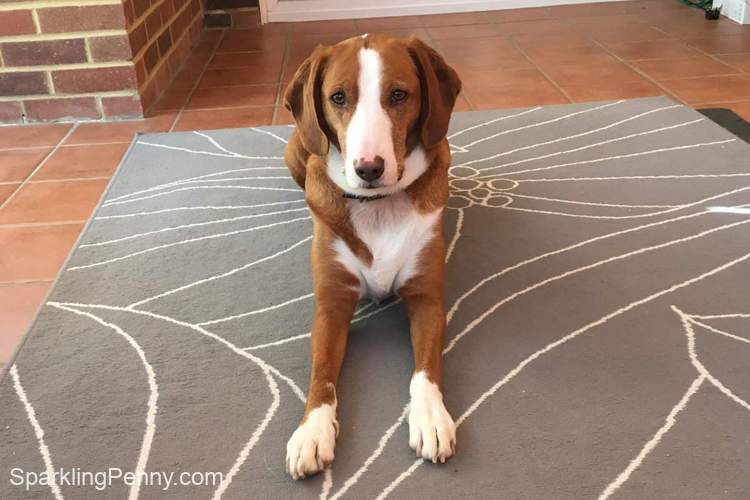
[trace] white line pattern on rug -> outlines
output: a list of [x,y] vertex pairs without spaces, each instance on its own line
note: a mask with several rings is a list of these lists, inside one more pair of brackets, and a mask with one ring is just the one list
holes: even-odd
[[[613,103],[609,103],[591,108],[567,114],[563,116],[548,120],[523,126],[508,130],[504,130],[479,139],[462,146],[465,150],[479,143],[504,135],[546,125],[557,122],[580,115],[614,106],[622,103],[624,101],[618,101]],[[490,158],[484,158],[478,161],[484,161]],[[461,165],[471,164],[469,162]],[[652,112],[662,110],[659,109]]]
[[312,292],[304,295],[290,299],[286,301],[262,308],[243,313],[201,322],[196,324],[201,326],[205,326],[227,322],[237,319],[255,315],[278,309],[307,299],[313,298],[314,294]]
[[727,387],[718,379],[710,373],[699,359],[695,349],[695,332],[693,328],[694,321],[676,306],[672,305],[672,309],[680,318],[686,334],[688,342],[688,351],[691,362],[700,375],[704,375],[707,379],[710,382],[725,395],[730,399],[746,409],[750,411],[750,403],[739,397]]
[[240,210],[260,208],[271,206],[286,205],[294,203],[305,203],[307,200],[302,199],[295,200],[245,205],[218,205],[196,206],[177,207],[141,212],[103,216],[98,216],[93,220],[108,220],[126,218],[138,217],[183,211],[199,211],[206,210],[210,211],[233,210]]
[[[597,133],[620,125],[650,114],[665,110],[672,109],[680,106],[669,106],[647,111],[628,118],[611,123],[611,124],[575,134],[516,148],[476,160],[474,160],[456,165],[456,167],[464,167],[476,163],[487,161],[511,154],[564,141],[578,138]],[[591,111],[601,109],[601,107],[597,108],[592,108]]]
[[14,362],[9,371],[13,380],[14,389],[20,401],[24,407],[27,417],[34,431],[35,436],[38,442],[38,446],[41,457],[45,467],[45,471],[50,479],[49,486],[56,500],[62,500],[64,499],[56,479],[55,470],[49,449],[44,439],[44,431],[39,423],[35,412],[21,383],[16,364]]
[[68,267],[67,271],[96,267],[120,261],[144,254],[176,246],[212,239],[235,235],[269,228],[290,223],[310,220],[310,217],[302,217],[275,223],[222,233],[188,239],[161,245],[134,252],[121,256],[89,264]]
[[746,318],[750,318],[750,313],[728,313],[724,314],[700,315],[695,314],[691,314],[690,317],[700,319],[706,320],[715,319],[725,319]]
[[[456,420],[457,428],[480,407],[479,406],[519,373],[529,364],[541,356],[562,345],[593,328],[604,324],[611,319],[649,302],[680,289],[688,286],[732,267],[737,264],[750,259],[750,252],[742,256],[694,277],[624,306],[577,330],[548,345],[526,358],[482,395]],[[386,487],[376,499],[380,500],[387,497],[396,487],[413,473],[425,460],[419,458],[409,468]],[[706,373],[706,378],[710,378],[710,374]],[[727,226],[736,226],[736,223]],[[727,225],[720,228],[725,229]],[[750,220],[741,222],[750,222]]]
[[[594,182],[628,180],[677,180],[743,178],[750,175],[744,172],[690,174],[662,172],[657,175],[636,175],[603,177],[523,178],[508,179],[499,174],[480,176],[480,170],[491,170],[578,152],[611,143],[644,136],[660,137],[659,133],[699,123],[702,119],[679,123],[483,169],[477,169],[469,165],[503,156],[586,136],[634,121],[640,117],[681,107],[674,105],[658,107],[588,131],[503,151],[490,157],[473,160],[452,167],[451,199],[461,206],[452,208],[456,213],[456,228],[446,250],[446,258],[450,258],[463,235],[467,208],[474,206],[531,213],[538,215],[613,220],[653,217],[698,206],[708,201],[744,192],[749,186],[708,196],[700,201],[668,200],[664,204],[642,203],[622,203],[569,199],[513,193],[521,185],[527,187],[546,182]],[[273,399],[263,419],[240,451],[225,481],[214,493],[214,498],[220,498],[241,468],[280,408],[281,400],[275,378],[286,383],[298,399],[304,402],[304,394],[291,378],[250,352],[284,344],[309,337],[309,332],[243,348],[201,327],[238,318],[264,313],[310,298],[310,293],[283,302],[255,308],[248,312],[226,311],[229,315],[195,324],[136,308],[155,300],[234,275],[259,263],[277,260],[312,238],[308,236],[276,252],[239,267],[140,299],[125,307],[90,304],[48,303],[84,313],[75,308],[98,308],[147,316],[183,326],[217,341],[262,368]],[[217,178],[232,173],[286,168],[282,166],[259,166],[226,170],[171,181],[107,200],[102,206],[109,207],[155,199],[168,204],[170,194],[209,191],[236,190],[303,193],[297,189],[287,189],[276,186],[212,185],[243,181],[282,180],[275,177],[241,177]],[[467,136],[465,146],[450,144],[456,154],[470,153],[473,146],[501,136],[546,125],[577,116],[620,105],[622,101],[591,107],[548,120],[503,130],[504,121],[536,113],[541,107],[495,118],[460,130],[449,137]],[[549,278],[507,297],[468,324],[445,348],[445,354],[501,305],[539,287],[624,258],[701,237],[749,222],[741,220],[677,239],[594,262]],[[526,358],[471,405],[457,421],[460,426],[485,400],[537,358],[578,335],[663,294],[673,291],[744,260],[748,255],[709,272],[626,306],[560,339]],[[528,264],[599,241],[674,222],[709,215],[706,209],[697,212],[604,234],[520,262],[480,280],[456,300],[446,316],[450,322],[465,300],[490,281]],[[669,152],[724,145],[736,140],[735,139],[662,147],[634,153],[544,166],[502,174],[513,176],[534,172],[636,157],[647,158]],[[128,213],[98,216],[96,220],[154,216],[184,211],[248,209],[305,202],[300,199],[275,201],[250,205],[216,205],[176,206]],[[283,156],[254,156],[232,151],[213,136],[202,132],[193,132],[218,151],[204,151],[139,141],[139,145],[177,151],[192,155],[250,160],[282,160]],[[68,271],[93,268],[184,244],[231,236],[258,229],[310,219],[306,217],[257,227],[194,238],[157,246],[104,261],[69,267]],[[340,498],[356,484],[383,453],[390,439],[405,419],[407,405],[393,424],[387,428],[361,466],[331,498]],[[245,219],[305,210],[291,209],[175,226],[83,244],[84,248],[112,244],[181,229],[196,228]],[[352,323],[367,319],[396,305],[400,299],[377,307],[372,303],[360,306]],[[701,323],[697,319],[710,319],[721,315],[705,316],[691,315],[688,322],[742,342],[750,341]],[[382,498],[390,493],[422,463],[417,460],[380,493]],[[537,206],[512,206],[517,199],[559,204],[561,209],[541,209]],[[320,499],[328,498],[333,488],[333,477],[329,468],[321,485]],[[466,181],[471,179],[477,181],[470,190],[453,187],[456,180]],[[264,129],[250,129],[274,138],[282,145],[287,140]],[[615,215],[588,212],[602,207],[610,209]],[[633,209],[656,209],[646,214],[632,214]],[[699,369],[699,376],[716,383]],[[738,313],[722,317],[746,317]],[[512,187],[499,187],[503,181]],[[579,212],[568,212],[571,205]],[[738,404],[748,404],[737,397]]]
[[129,343],[140,359],[146,373],[149,387],[149,397],[147,401],[146,426],[134,473],[137,480],[131,485],[128,500],[137,500],[140,492],[141,482],[147,466],[156,429],[156,421],[159,393],[155,372],[152,365],[148,361],[142,348],[134,338],[117,325],[107,321],[89,312],[80,310],[55,302],[47,302],[50,306],[73,313],[77,315],[86,317],[112,330],[124,338]]
[[734,340],[750,344],[750,339],[745,338],[722,330],[716,328],[700,321],[695,316],[689,315],[687,317],[689,322],[710,331]]
[[157,191],[167,188],[178,186],[196,181],[205,180],[210,180],[215,177],[231,173],[248,172],[253,172],[259,170],[289,170],[284,166],[276,166],[274,167],[260,166],[246,168],[225,170],[172,181],[147,188],[142,189],[115,197],[106,200],[106,204],[141,194]]
[[671,246],[680,243],[703,237],[716,232],[728,229],[748,223],[750,219],[746,219],[699,232],[689,236],[684,237],[617,255],[597,261],[593,263],[573,269],[538,282],[505,298],[498,302],[471,322],[458,334],[449,341],[448,345],[444,348],[443,353],[446,354],[451,351],[462,338],[469,333],[500,306],[518,297],[548,284],[588,270],[596,268],[610,263],[637,255]]
[[[468,127],[447,136],[447,138],[449,141],[457,136],[476,129],[479,128],[502,121],[514,118],[538,111],[543,108],[539,106],[533,108],[516,113],[499,117]],[[466,146],[455,146],[465,150]]]
[[[258,350],[270,347],[274,347],[298,340],[311,337],[311,332],[307,333],[284,338],[279,340],[247,347],[243,350],[251,351]],[[401,299],[399,298],[376,309],[368,313],[352,319],[351,324],[355,324],[358,322],[371,317],[392,307],[400,303]]]
[[[506,163],[499,165],[490,167],[478,168],[480,172],[485,171],[499,169],[535,161],[574,153],[605,145],[630,139],[654,134],[687,126],[702,122],[705,119],[697,119],[668,126],[661,127],[649,130],[630,134],[569,149],[546,154]],[[511,173],[521,173],[521,171]]]
[[640,180],[647,179],[651,180],[698,179],[736,178],[746,177],[750,177],[750,173],[734,173],[730,174],[695,174],[673,175],[642,175],[622,176],[600,177],[581,177],[559,178],[542,178],[520,179],[516,182],[523,183],[546,182],[564,182],[573,181],[577,182],[590,181],[634,180]]
[[245,156],[222,153],[218,153],[207,151],[191,150],[191,149],[161,144],[151,143],[143,141],[137,143],[147,146],[177,151],[186,152],[186,153],[220,157],[228,158],[243,159],[274,160],[282,160],[283,156]]
[[695,378],[681,398],[666,417],[664,425],[658,429],[654,435],[643,447],[638,454],[618,476],[613,482],[608,485],[598,498],[600,500],[606,500],[629,479],[633,472],[640,467],[645,459],[658,445],[665,434],[675,425],[677,416],[687,405],[692,396],[699,390],[706,378],[703,374]]
[[[114,306],[109,306],[98,304],[62,303],[49,301],[47,304],[55,307],[84,308],[100,309],[125,312],[142,315],[161,320],[190,329],[198,333],[211,338],[223,344],[237,354],[248,359],[257,365],[264,372],[273,401],[266,412],[265,416],[241,450],[234,464],[223,478],[213,495],[211,500],[219,500],[227,489],[263,433],[270,423],[280,404],[280,396],[277,384],[271,373],[281,374],[277,370],[260,358],[244,351],[225,339],[197,325],[178,320],[167,316],[147,311]],[[289,383],[292,380],[285,376],[285,380]],[[298,387],[294,394],[298,394]]]
[[666,418],[665,423],[643,447],[639,453],[628,465],[604,490],[599,496],[599,500],[605,500],[612,496],[630,477],[636,470],[642,466],[645,459],[658,445],[665,434],[676,424],[678,414],[684,410],[691,398],[700,388],[707,379],[726,396],[746,409],[750,411],[750,404],[737,396],[710,373],[700,361],[695,350],[695,333],[691,325],[697,325],[733,339],[749,343],[750,340],[718,330],[697,321],[694,316],[685,313],[673,304],[671,308],[679,317],[687,338],[687,349],[692,365],[698,370],[698,375],[681,399],[672,409]]
[[508,172],[507,175],[515,175],[533,172],[555,169],[563,167],[583,165],[610,161],[628,158],[638,157],[671,151],[688,150],[703,147],[727,144],[735,141],[738,139],[726,139],[723,140],[661,148],[633,153],[624,154],[579,161],[553,165],[517,171]]
[[595,202],[586,202],[555,198],[536,196],[513,193],[512,198],[520,198],[544,201],[557,202],[565,204],[570,204],[601,207],[624,208],[682,208],[688,205],[676,205],[654,204],[619,204]]
[[107,207],[124,204],[156,198],[180,192],[202,190],[217,190],[226,189],[266,191],[294,192],[298,193],[301,191],[297,188],[283,188],[259,186],[229,185],[223,186],[202,186],[184,187],[164,192],[157,193],[152,195],[136,198],[132,198],[116,201],[103,203],[102,207]]
[[263,129],[255,127],[251,127],[250,130],[267,135],[274,138],[278,140],[284,144],[288,143],[287,139],[285,139],[277,135],[270,131]]
[[[662,225],[699,216],[705,214],[705,212],[698,212],[656,222],[646,224],[590,238],[559,249],[541,254],[508,267],[481,280],[473,287],[457,299],[446,315],[449,323],[464,300],[485,284],[511,271],[540,260],[588,245],[592,243]],[[684,209],[694,207],[704,203],[750,190],[750,186],[747,186],[722,193],[687,204],[682,207]]]
[[200,279],[182,286],[165,291],[153,296],[135,302],[127,306],[127,308],[133,308],[139,306],[157,299],[165,297],[209,282],[228,277],[245,270],[260,263],[268,261],[276,258],[287,253],[312,239],[312,236],[308,236],[285,248],[265,257],[253,261],[228,271],[205,278]]
[[[520,262],[488,277],[478,283],[460,297],[456,301],[447,314],[447,321],[450,322],[463,301],[487,283],[511,271],[537,261],[581,247],[594,242],[668,223],[704,215],[707,212],[698,212],[696,213],[645,225],[599,236]],[[451,351],[461,338],[469,333],[500,306],[513,300],[522,295],[556,280],[565,278],[583,270],[589,269],[605,263],[631,256],[647,250],[642,249],[624,254],[558,275],[538,283],[509,296],[497,303],[473,321],[463,330],[450,341],[443,351],[444,355]],[[750,189],[750,187],[746,187],[693,203],[696,205],[720,197]],[[676,241],[650,248],[649,250],[673,244]],[[748,219],[731,225],[736,225],[750,222]],[[700,232],[700,235],[686,238],[690,239],[706,235]],[[723,226],[709,231],[713,231],[727,228]],[[385,436],[381,439],[389,440],[389,436]],[[372,462],[368,458],[367,467]]]
[[[229,218],[220,219],[163,228],[156,230],[139,233],[104,241],[79,245],[79,248],[83,248],[103,246],[139,238],[167,232],[211,225],[227,223],[267,216],[271,216],[299,212],[308,210],[307,207],[302,207],[280,211],[246,215]],[[268,227],[266,226],[258,226],[261,227]]]

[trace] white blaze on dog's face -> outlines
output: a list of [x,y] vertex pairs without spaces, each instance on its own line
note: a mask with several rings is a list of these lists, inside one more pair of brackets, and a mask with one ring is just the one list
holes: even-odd
[[318,47],[310,58],[301,66],[286,93],[286,105],[294,114],[304,146],[310,153],[328,157],[328,175],[344,192],[368,197],[401,190],[420,176],[426,167],[423,161],[414,161],[416,157],[423,158],[423,150],[433,146],[445,137],[451,110],[461,85],[456,74],[437,53],[416,38],[405,39],[378,35],[366,35],[349,39],[330,47]]
[[324,117],[337,146],[332,159],[330,175],[347,191],[360,194],[364,189],[373,194],[396,185],[403,174],[405,159],[409,151],[407,145],[410,131],[414,130],[419,119],[420,101],[420,83],[416,67],[404,46],[393,41],[368,36],[344,42],[332,48],[336,55],[329,58],[322,84],[321,97],[324,101]]
[[[367,188],[379,186],[390,186],[398,181],[398,161],[394,150],[393,125],[382,100],[383,90],[388,91],[389,87],[396,87],[391,91],[408,100],[409,95],[403,87],[409,87],[402,82],[385,83],[385,88],[380,89],[383,78],[383,61],[379,52],[372,48],[361,48],[358,53],[358,94],[354,112],[349,122],[343,144],[345,172],[347,182],[351,188]],[[392,105],[402,106],[403,100],[399,102],[386,102],[385,106]]]

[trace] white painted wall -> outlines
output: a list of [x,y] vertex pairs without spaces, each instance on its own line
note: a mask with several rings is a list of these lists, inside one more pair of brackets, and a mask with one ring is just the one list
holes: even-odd
[[270,22],[382,17],[460,12],[495,10],[581,3],[592,3],[602,0],[260,0],[262,15],[265,11],[264,20]]

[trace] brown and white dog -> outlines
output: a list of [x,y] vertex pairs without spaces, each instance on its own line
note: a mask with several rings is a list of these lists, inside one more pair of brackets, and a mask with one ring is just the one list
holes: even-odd
[[455,425],[444,405],[441,390],[441,364],[445,322],[443,291],[445,249],[442,231],[442,216],[448,197],[449,146],[446,139],[450,115],[461,86],[459,77],[440,55],[416,37],[406,39],[379,35],[364,35],[329,46],[319,46],[301,66],[285,91],[285,106],[292,112],[297,125],[284,154],[294,180],[304,189],[313,220],[312,272],[316,306],[312,332],[311,377],[304,417],[287,444],[286,468],[295,480],[319,472],[333,462],[335,441],[338,433],[336,383],[344,357],[349,326],[357,302],[363,295],[378,300],[395,293],[403,299],[409,312],[415,367],[410,386],[409,443],[419,457],[441,463],[455,453]]

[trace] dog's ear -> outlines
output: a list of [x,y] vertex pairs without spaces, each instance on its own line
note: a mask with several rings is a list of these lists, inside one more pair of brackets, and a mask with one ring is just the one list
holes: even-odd
[[319,45],[297,70],[293,78],[285,90],[284,101],[285,107],[293,114],[302,144],[308,152],[320,156],[327,155],[329,148],[329,142],[325,129],[325,120],[322,107],[321,93],[322,73],[329,54],[329,48]]
[[428,148],[434,146],[446,136],[452,111],[457,96],[461,90],[462,84],[455,70],[446,63],[443,57],[417,37],[413,36],[409,39],[409,50],[419,73],[421,88],[421,106],[420,119],[422,144]]

